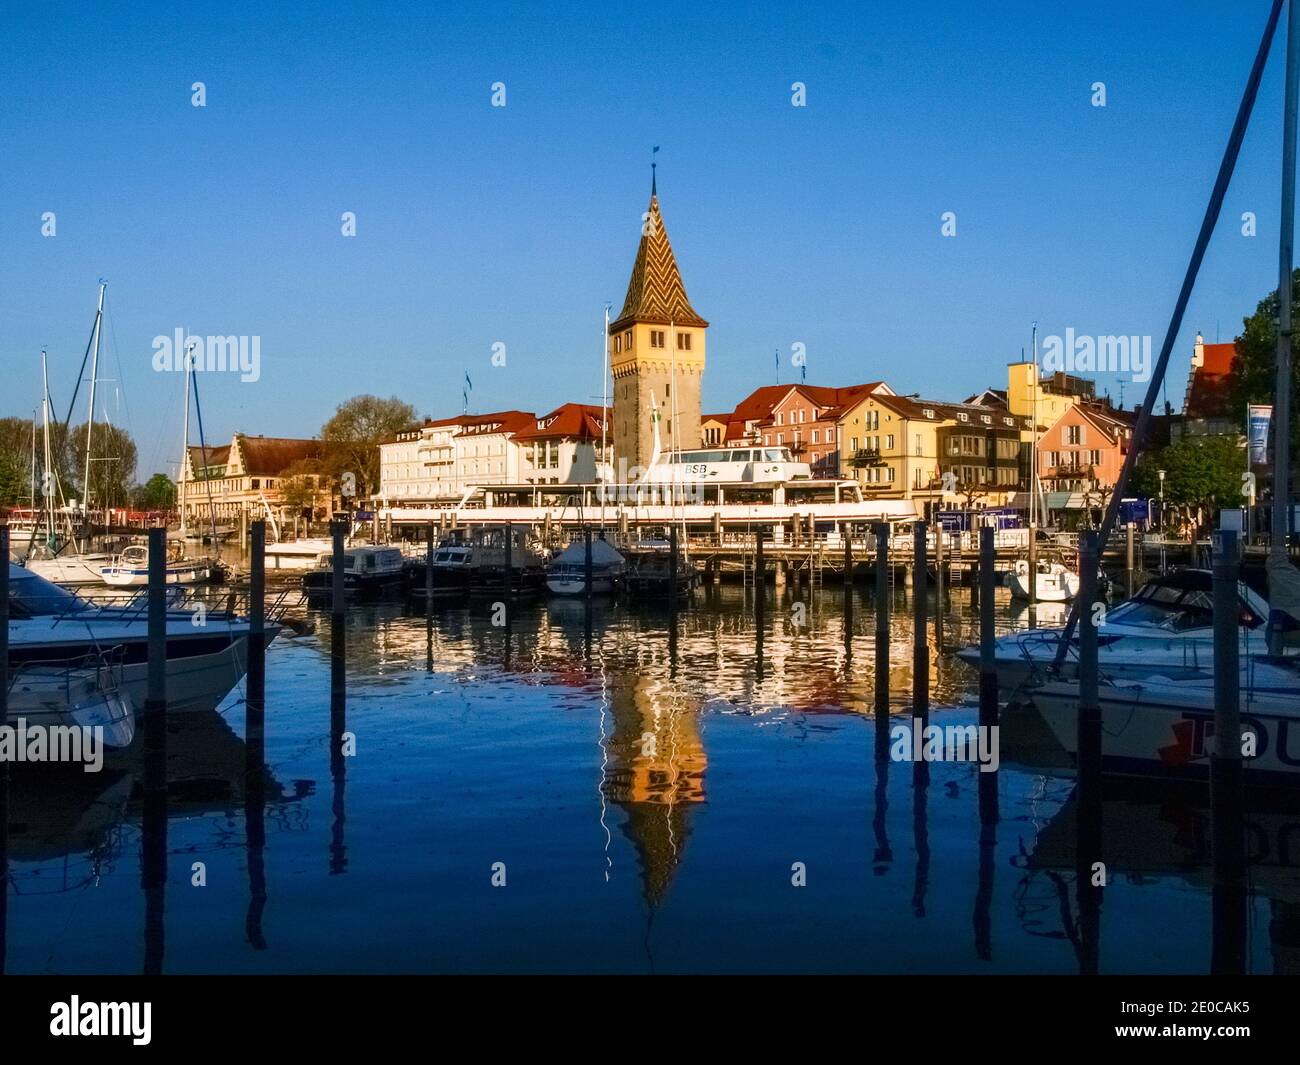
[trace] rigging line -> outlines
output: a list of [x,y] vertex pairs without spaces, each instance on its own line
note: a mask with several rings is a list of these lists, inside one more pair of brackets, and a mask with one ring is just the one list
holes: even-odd
[[105,301],[106,307],[105,314],[109,323],[110,339],[118,374],[118,386],[115,391],[125,413],[125,421],[128,432],[134,437],[134,427],[124,387],[125,379],[120,354],[120,347],[116,339],[115,324],[115,318],[108,313],[108,301],[107,296]]
[[[1115,486],[1107,506],[1098,538],[1098,557],[1104,554],[1118,515],[1120,502],[1131,479],[1138,455],[1148,441],[1153,410],[1166,374],[1169,359],[1207,247],[1216,225],[1256,100],[1259,86],[1283,5],[1283,0],[1274,0],[1239,107],[1180,291],[1178,295],[1163,344]],[[1076,630],[1083,602],[1077,597],[1071,604],[1062,642],[1052,669],[1058,673],[1065,657],[1066,649]]]

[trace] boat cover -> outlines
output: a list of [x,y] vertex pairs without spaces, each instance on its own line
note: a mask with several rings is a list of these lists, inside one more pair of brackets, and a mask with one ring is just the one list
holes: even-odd
[[1270,550],[1266,563],[1270,597],[1270,625],[1283,633],[1283,642],[1290,646],[1300,646],[1300,571],[1290,562],[1282,549]]

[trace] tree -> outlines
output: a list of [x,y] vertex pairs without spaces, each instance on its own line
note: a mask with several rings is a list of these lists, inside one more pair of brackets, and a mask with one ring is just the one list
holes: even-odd
[[[1243,332],[1236,340],[1235,357],[1229,374],[1229,393],[1233,411],[1244,432],[1247,404],[1273,404],[1274,398],[1276,359],[1278,298],[1275,289],[1259,303],[1253,315],[1243,320]],[[1300,270],[1295,270],[1293,281],[1293,321],[1300,322]],[[1300,410],[1300,373],[1293,373],[1292,410]],[[1292,334],[1293,365],[1300,366],[1300,334]],[[1300,445],[1300,421],[1293,421],[1293,447]]]
[[0,452],[0,506],[17,506],[26,505],[29,501],[31,492],[29,474],[29,466],[19,467],[13,460],[11,455]]
[[[96,424],[91,435],[90,489],[89,502],[93,508],[123,506],[129,501],[129,485],[134,483],[138,450],[129,434],[118,427],[106,424]],[[69,435],[67,449],[74,473],[75,481],[64,480],[64,495],[75,494],[80,501],[85,501],[87,493],[80,483],[85,474],[84,458],[86,447],[87,424],[83,423],[73,428]],[[69,488],[71,483],[80,487],[75,492]]]
[[1245,470],[1245,454],[1236,439],[1214,435],[1210,437],[1185,437],[1157,452],[1143,455],[1135,468],[1133,487],[1137,494],[1149,499],[1160,497],[1159,469],[1165,470],[1164,499],[1166,503],[1206,509],[1240,506],[1243,502],[1243,474]]
[[299,459],[281,471],[279,482],[281,497],[284,506],[296,512],[300,512],[310,509],[314,517],[318,505],[323,494],[328,499],[328,492],[322,488],[325,475],[325,467],[321,461],[313,459]]
[[351,472],[355,479],[355,498],[362,499],[379,489],[379,444],[412,425],[416,419],[415,408],[395,397],[384,399],[370,395],[360,395],[352,398],[338,406],[335,413],[321,429],[321,438],[324,445],[323,463],[326,473],[339,478]]
[[143,485],[137,487],[133,494],[135,507],[144,510],[160,510],[171,509],[176,503],[176,486],[165,474],[156,473]]

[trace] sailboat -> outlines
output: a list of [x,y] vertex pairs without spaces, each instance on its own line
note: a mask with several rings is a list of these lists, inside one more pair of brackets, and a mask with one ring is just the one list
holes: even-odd
[[[46,533],[43,544],[38,544],[38,536],[33,533],[24,563],[29,570],[46,579],[66,586],[84,586],[102,584],[102,567],[112,561],[110,555],[87,553],[80,550],[72,522],[76,507],[56,509],[56,495],[61,495],[61,487],[53,459],[50,432],[50,401],[47,356],[42,350],[44,458],[43,490]],[[94,392],[102,332],[103,303],[106,283],[101,280],[92,337],[91,394],[86,440],[85,466],[86,478],[84,495],[88,496],[94,404]],[[61,541],[56,517],[61,511],[66,520],[66,536]],[[81,513],[84,517],[84,529],[89,523],[89,498],[82,500]]]

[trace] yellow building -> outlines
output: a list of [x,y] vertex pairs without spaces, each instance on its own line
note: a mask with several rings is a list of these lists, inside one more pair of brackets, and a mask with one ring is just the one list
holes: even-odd
[[1021,361],[1008,365],[1008,387],[1006,401],[1009,413],[1014,417],[1036,419],[1039,433],[1055,423],[1072,407],[1081,401],[1087,402],[1095,400],[1095,386],[1092,381],[1062,372],[1044,376],[1033,361]]
[[[230,444],[206,449],[191,445],[178,480],[178,505],[184,524],[195,527],[214,519],[219,524],[238,522],[243,514],[253,519],[270,517],[281,522],[288,522],[310,510],[312,521],[328,516],[332,500],[330,480],[317,467],[323,450],[320,440],[273,438],[235,433]],[[290,482],[294,482],[294,491],[289,493]]]
[[675,445],[690,449],[700,446],[701,408],[701,380],[705,365],[707,323],[690,305],[660,211],[654,184],[623,308],[609,328],[609,351],[614,390],[613,401],[615,480],[626,484],[632,467],[648,467],[653,451],[654,419],[658,418],[663,451]]
[[[989,483],[991,502],[1014,494],[1019,478],[1015,473],[1019,460],[1014,444],[1019,421],[999,403],[952,403],[874,392],[846,408],[839,422],[840,467],[844,475],[856,479],[867,497],[909,499],[932,504],[956,504],[973,477],[978,484]],[[943,471],[953,470],[952,492],[944,493]],[[966,478],[960,473],[968,467],[980,471]],[[996,438],[1011,435],[1011,445]],[[966,451],[961,450],[968,441],[972,446]]]

